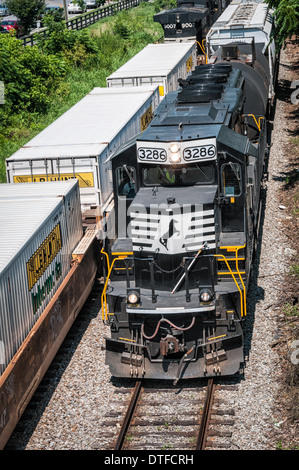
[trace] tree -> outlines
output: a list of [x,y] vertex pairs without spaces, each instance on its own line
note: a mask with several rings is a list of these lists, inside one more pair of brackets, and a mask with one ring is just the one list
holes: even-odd
[[269,7],[274,9],[274,16],[275,26],[273,36],[275,40],[277,48],[280,48],[285,45],[288,38],[294,35],[298,36],[299,32],[299,0],[265,0]]
[[17,16],[23,29],[24,34],[28,34],[32,28],[36,26],[36,22],[44,10],[46,5],[45,0],[6,0],[6,4],[9,9],[13,14]]
[[9,115],[16,114],[22,111],[44,113],[47,109],[51,100],[51,94],[56,91],[60,81],[65,76],[66,70],[66,65],[64,60],[52,54],[48,55],[41,52],[37,46],[29,47],[24,47],[20,41],[13,37],[7,34],[0,34],[0,80],[5,84],[5,104],[1,106],[0,124],[1,124],[2,116],[7,111]]
[[85,1],[83,0],[73,0],[73,3],[79,5],[83,10],[85,7]]

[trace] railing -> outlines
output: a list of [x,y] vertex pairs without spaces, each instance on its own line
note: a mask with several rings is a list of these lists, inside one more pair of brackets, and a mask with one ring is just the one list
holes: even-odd
[[[133,252],[126,252],[112,253],[114,257],[110,264],[108,254],[102,249],[101,253],[106,256],[107,262],[107,274],[101,298],[102,318],[104,322],[108,320],[107,297],[106,295],[110,277],[115,264],[118,261],[125,262],[125,269],[128,289],[130,286],[129,274],[127,261],[134,259],[134,261],[145,261],[149,263],[150,275],[150,286],[152,293],[152,302],[156,304],[156,298],[154,272],[155,266],[157,266],[153,258],[133,258]],[[246,290],[242,275],[244,273],[239,270],[239,261],[245,259],[240,257],[239,256],[239,251],[245,248],[246,245],[242,246],[224,246],[219,248],[234,253],[235,271],[232,270],[229,261],[232,259],[222,254],[207,255],[203,255],[202,258],[210,258],[212,257],[218,260],[222,260],[225,264],[227,268],[227,273],[233,280],[239,292],[240,298],[241,318],[246,317]],[[185,285],[186,297],[186,301],[190,302],[190,295],[189,290],[190,286],[189,271],[188,266],[190,266],[200,257],[196,255],[195,257],[184,257],[184,263],[179,266],[184,270],[183,274]],[[211,283],[214,291],[214,282],[211,278]],[[198,255],[203,251],[199,250]]]
[[[233,272],[229,264],[228,258],[222,254],[217,254],[213,255],[219,260],[220,259],[224,261],[227,267],[228,271],[230,275],[233,279],[239,291],[240,296],[241,314],[242,319],[246,314],[246,290],[243,279],[241,273],[239,269],[239,263],[240,259],[238,255],[239,250],[244,249],[246,245],[242,246],[223,246],[219,248],[235,253],[236,273]],[[236,278],[235,275],[236,274],[240,281],[240,285]],[[241,283],[242,289],[240,286]]]
[[[123,10],[127,10],[134,7],[138,6],[142,0],[121,0],[121,1],[102,7],[95,9],[90,12],[80,15],[67,21],[66,24],[67,29],[72,30],[80,30],[89,26],[95,23],[104,18],[115,15],[117,13]],[[31,34],[27,36],[20,38],[24,46],[32,46],[36,44],[38,37],[45,37],[49,34],[47,28],[44,28],[39,31]]]
[[107,253],[102,248],[101,253],[105,255],[107,260],[107,266],[108,270],[104,286],[101,297],[101,301],[102,317],[103,321],[106,321],[108,319],[107,298],[106,294],[109,280],[115,262],[120,260],[122,261],[126,260],[128,256],[132,256],[134,254],[131,252],[117,253],[115,258],[112,261],[110,265],[109,261],[109,257]]

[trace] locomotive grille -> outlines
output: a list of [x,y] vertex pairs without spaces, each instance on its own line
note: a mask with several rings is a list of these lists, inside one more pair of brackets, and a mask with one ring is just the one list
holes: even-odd
[[133,251],[137,251],[144,250],[148,252],[157,252],[166,254],[170,254],[197,251],[206,241],[210,249],[215,249],[215,231],[214,210],[211,205],[203,205],[200,209],[195,206],[191,206],[188,211],[184,208],[177,208],[173,211],[160,210],[155,213],[146,213],[131,212],[131,234],[133,246]]

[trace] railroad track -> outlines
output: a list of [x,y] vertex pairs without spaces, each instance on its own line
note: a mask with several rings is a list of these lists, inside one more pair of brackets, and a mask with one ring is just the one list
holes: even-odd
[[[107,390],[107,385],[103,385],[103,391],[97,396],[98,389],[82,388],[86,393],[95,393],[93,413],[97,414],[96,425],[92,432],[92,449],[109,450],[117,449],[130,450],[191,450],[209,448],[227,449],[231,447],[230,439],[234,422],[232,405],[225,393],[226,389],[232,390],[237,388],[237,385],[225,385],[225,380],[213,384],[207,380],[181,381],[175,386],[166,381],[138,381],[117,379],[112,381],[109,394]],[[8,450],[27,448],[28,444],[46,449],[50,446],[47,434],[47,421],[53,420],[53,410],[47,411],[49,402],[60,384],[72,361],[72,367],[77,367],[74,354],[92,318],[96,317],[99,306],[100,283],[96,280],[92,293],[70,331],[28,406],[14,432],[7,446]],[[79,415],[78,424],[71,411],[79,404],[74,398],[74,388],[81,391],[81,381],[63,390],[63,399],[59,406],[59,398],[54,399],[55,419],[64,421],[66,416],[73,416],[69,429],[54,443],[59,448],[76,448],[77,444],[63,444],[78,432],[78,440],[82,439],[79,431],[82,423]],[[99,415],[97,401],[101,403],[106,400]],[[30,442],[32,432],[38,436]],[[209,396],[209,404],[204,404]],[[84,421],[83,426],[89,426]],[[42,419],[43,425],[39,425]],[[83,357],[79,356],[81,362]]]
[[[115,450],[172,450],[176,449],[197,450],[203,450],[209,448],[228,448],[232,445],[229,440],[232,434],[230,427],[234,424],[233,416],[235,411],[227,406],[227,402],[221,396],[227,387],[231,390],[233,386],[217,385],[212,378],[206,384],[198,387],[191,387],[187,385],[183,387],[163,388],[149,388],[144,381],[137,381],[133,390],[116,439],[111,448]],[[107,426],[112,424],[108,421]]]

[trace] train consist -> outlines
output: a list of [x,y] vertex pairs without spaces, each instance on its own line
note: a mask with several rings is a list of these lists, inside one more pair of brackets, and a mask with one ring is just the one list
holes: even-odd
[[[168,93],[157,109],[153,120],[145,131],[126,142],[112,158],[113,187],[116,218],[116,240],[108,242],[103,250],[107,265],[102,301],[103,320],[111,326],[111,337],[106,338],[106,361],[113,375],[119,377],[159,378],[173,380],[235,374],[243,361],[243,328],[246,317],[246,294],[259,230],[260,212],[260,189],[267,149],[267,112],[272,93],[274,63],[270,61],[267,35],[263,38],[264,44],[254,42],[254,37],[244,41],[246,26],[249,22],[252,31],[260,2],[235,1],[231,3],[238,6],[230,16],[226,9],[218,24],[232,23],[225,29],[229,37],[214,48],[209,64],[199,66],[184,79],[179,80],[178,90]],[[244,4],[250,16],[243,20]],[[241,28],[243,35],[233,34]],[[267,10],[267,22],[271,13]]]
[[[98,268],[104,269],[104,286],[102,296],[102,318],[110,327],[111,335],[106,340],[106,361],[113,375],[119,377],[159,378],[177,381],[182,378],[232,375],[238,371],[243,359],[243,327],[246,316],[246,296],[260,222],[260,188],[267,149],[267,115],[273,102],[276,73],[276,57],[271,35],[273,24],[271,12],[262,1],[234,0],[185,2],[181,0],[175,10],[156,15],[155,20],[164,25],[165,43],[148,46],[107,79],[107,89],[96,88],[67,112],[6,161],[8,183],[0,188],[1,210],[6,223],[1,230],[3,258],[0,267],[1,309],[0,340],[0,449],[5,444],[91,290]],[[82,216],[94,208],[101,222],[89,230],[82,226]],[[205,65],[197,66],[196,43],[205,54]],[[100,245],[102,255],[101,266],[98,257]]]
[[[100,241],[103,231],[103,216],[107,221],[105,233],[113,234],[114,228],[111,158],[122,143],[126,142],[147,127],[159,102],[168,91],[176,89],[178,78],[186,78],[196,64],[196,48],[194,44],[157,44],[144,49],[137,59],[144,58],[146,66],[142,74],[131,69],[128,81],[111,77],[109,87],[94,89],[69,110],[6,160],[7,184],[0,186],[1,211],[2,219],[6,221],[1,231],[3,257],[0,267],[1,312],[0,333],[0,449],[3,448],[92,289],[96,274],[101,268],[99,261]],[[69,199],[69,192],[76,195]],[[158,63],[159,68],[150,66]]]
[[[102,296],[102,318],[111,328],[111,336],[106,339],[106,360],[113,376],[171,379],[175,382],[182,378],[235,374],[243,361],[243,327],[246,316],[246,295],[260,220],[260,187],[267,148],[267,115],[274,98],[276,59],[274,47],[270,40],[273,24],[270,10],[261,1],[203,2],[199,0],[195,5],[178,3],[176,27],[173,43],[165,28],[165,44],[151,44],[107,79],[107,88],[94,90],[6,161],[8,184],[2,187],[2,199],[12,205],[22,199],[23,207],[32,205],[43,187],[43,198],[38,197],[40,206],[47,205],[51,230],[40,235],[28,224],[28,240],[37,235],[37,246],[15,258],[24,267],[23,258],[27,260],[27,269],[23,277],[24,294],[15,295],[18,303],[28,306],[15,315],[8,295],[4,322],[0,325],[1,397],[0,419],[6,416],[0,437],[0,447],[5,443],[21,413],[14,407],[6,383],[15,375],[22,384],[15,401],[25,406],[87,296],[99,265],[94,250],[102,236],[102,258],[105,281]],[[83,239],[80,218],[91,207],[99,214],[101,230],[91,231]],[[79,233],[63,232],[64,222],[52,214],[54,208],[70,225],[75,214]],[[202,45],[206,34],[205,65],[196,66],[196,43]],[[185,13],[197,18],[195,11],[202,13],[200,22],[191,30],[184,29]],[[76,210],[69,213],[64,192],[70,189],[76,193]],[[55,180],[78,179],[78,184],[67,184],[56,193]],[[43,350],[44,357],[36,355],[41,339],[49,335],[49,340]],[[43,271],[40,257],[50,254],[55,253]],[[5,272],[10,268],[9,263],[2,268],[3,293],[7,293]],[[65,255],[60,250],[60,233],[63,246],[72,237]],[[18,277],[21,271],[12,267],[9,284],[11,290],[13,274]],[[40,225],[47,224],[46,211],[42,207]],[[28,370],[28,350],[36,366]],[[67,300],[70,291],[75,303],[70,306]],[[32,183],[16,190],[15,183]],[[69,308],[66,314],[61,308],[62,304]],[[27,225],[27,212],[22,215]],[[58,244],[52,244],[52,234]],[[11,361],[15,353],[19,360]]]

